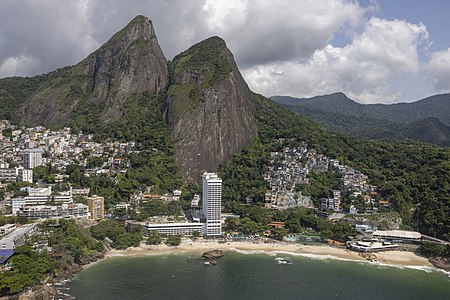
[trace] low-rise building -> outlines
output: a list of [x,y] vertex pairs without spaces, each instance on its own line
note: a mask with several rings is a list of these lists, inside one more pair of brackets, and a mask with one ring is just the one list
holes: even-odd
[[23,225],[11,232],[0,240],[0,264],[6,262],[14,253],[15,248],[24,244],[27,238],[28,238],[37,231],[37,224],[29,224],[27,225]]
[[191,234],[196,231],[200,233],[204,232],[205,223],[191,222],[184,223],[169,223],[153,224],[147,223],[145,226],[149,232],[156,231],[162,234],[173,235],[184,235]]
[[69,204],[63,204],[59,206],[44,205],[28,206],[23,207],[18,211],[18,215],[24,217],[32,219],[39,219],[62,218],[84,218],[86,219],[90,217],[89,211],[87,206],[81,203],[73,203]]
[[17,172],[15,168],[0,168],[0,181],[3,182],[15,182],[17,178]]
[[16,225],[14,224],[6,224],[2,226],[0,226],[0,236],[4,236],[4,235],[8,234],[16,229]]
[[116,209],[123,209],[127,210],[129,208],[129,204],[122,202],[117,204],[113,207]]
[[376,230],[373,234],[373,236],[387,241],[392,241],[398,243],[418,243],[422,240],[422,235],[418,232],[414,231],[394,230]]

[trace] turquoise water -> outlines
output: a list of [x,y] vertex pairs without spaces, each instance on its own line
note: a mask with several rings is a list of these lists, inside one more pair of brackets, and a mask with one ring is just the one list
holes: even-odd
[[[209,299],[365,299],[450,299],[450,279],[448,275],[437,271],[427,272],[420,270],[383,267],[362,263],[332,260],[320,260],[295,256],[282,255],[274,256],[263,254],[243,254],[228,252],[219,260],[217,266],[206,265],[195,255],[167,255],[143,257],[117,257],[106,259],[84,270],[69,283],[66,291],[77,299],[194,299],[198,300]],[[276,262],[275,257],[285,257],[292,261],[292,265],[281,265]]]

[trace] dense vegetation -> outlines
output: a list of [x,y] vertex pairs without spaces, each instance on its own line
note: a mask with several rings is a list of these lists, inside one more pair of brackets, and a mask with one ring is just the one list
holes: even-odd
[[111,246],[117,249],[125,249],[129,247],[137,247],[142,239],[143,237],[143,226],[139,225],[135,225],[130,231],[127,231],[124,224],[115,220],[107,220],[102,222],[97,225],[90,228],[93,237],[94,237],[98,240],[102,241],[106,238],[108,238],[113,242]]
[[14,77],[2,78],[0,81],[0,119],[6,119],[11,121],[16,124],[20,122],[19,110],[24,103],[49,79],[54,77],[59,71],[59,70],[47,74],[31,77]]
[[[334,223],[326,219],[317,218],[312,210],[304,208],[292,208],[282,211],[270,211],[261,207],[255,206],[244,206],[233,203],[234,210],[240,214],[242,218],[227,218],[226,223],[226,228],[228,232],[241,232],[246,235],[261,235],[270,230],[270,237],[281,241],[283,237],[289,234],[305,233],[319,233],[323,239],[332,239],[344,242],[350,237],[355,237],[356,233],[350,224],[343,222]],[[286,228],[275,228],[267,226],[271,220],[286,222]]]
[[[0,295],[6,295],[19,293],[27,287],[41,282],[49,276],[51,276],[62,270],[69,269],[74,263],[81,264],[85,257],[95,255],[103,251],[103,244],[92,238],[88,231],[76,225],[73,220],[63,220],[58,221],[54,220],[47,221],[39,225],[40,231],[48,235],[36,235],[23,246],[17,247],[14,254],[7,263],[11,265],[11,269],[0,272]],[[33,243],[43,239],[48,239],[48,246],[52,247],[52,256],[45,250],[38,252],[33,250]]]
[[320,124],[330,131],[344,133],[352,136],[381,139],[408,139],[430,143],[442,146],[450,146],[450,120],[448,116],[450,111],[449,94],[437,95],[417,102],[388,105],[377,104],[373,105],[365,105],[354,102],[341,93],[331,94],[332,95],[319,96],[309,99],[301,99],[279,96],[271,97],[275,101],[283,105],[287,108]]
[[428,242],[422,242],[422,243],[419,249],[420,253],[426,256],[431,257],[438,257],[449,258],[450,260],[450,244],[446,245],[439,245],[434,243]]
[[[424,144],[381,141],[358,139],[327,132],[311,122],[290,112],[259,95],[255,95],[255,101],[257,105],[256,115],[259,129],[259,137],[253,144],[242,152],[236,155],[228,162],[220,167],[220,174],[224,179],[224,202],[245,201],[246,196],[253,195],[257,201],[263,201],[264,191],[266,184],[262,179],[266,166],[264,162],[258,163],[261,154],[267,155],[269,151],[280,147],[274,141],[279,138],[289,139],[289,143],[304,141],[311,147],[331,158],[336,158],[368,175],[372,184],[378,185],[382,197],[391,199],[393,210],[400,212],[405,228],[416,229],[424,233],[448,239],[450,230],[450,200],[448,196],[450,189],[450,150]],[[239,183],[240,189],[234,189],[235,183]]]
[[176,77],[187,71],[196,73],[204,76],[201,86],[204,89],[221,82],[228,77],[230,72],[232,71],[226,47],[225,41],[218,37],[211,37],[193,46],[175,57],[173,63],[173,76]]
[[59,266],[58,262],[54,261],[47,252],[40,253],[34,252],[30,246],[26,245],[24,246],[16,247],[16,254],[8,261],[13,267],[9,270],[0,272],[0,295],[4,295],[15,294],[20,292],[27,287],[42,281]]
[[97,240],[93,239],[88,230],[76,225],[74,220],[67,220],[64,219],[60,220],[51,220],[47,221],[41,225],[41,231],[50,233],[48,240],[53,252],[63,254],[62,258],[63,262],[69,265],[74,262],[77,263],[81,263],[83,257],[103,251],[103,244]]

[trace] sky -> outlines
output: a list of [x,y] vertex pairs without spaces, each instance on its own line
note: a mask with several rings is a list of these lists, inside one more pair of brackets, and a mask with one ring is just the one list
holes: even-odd
[[252,90],[266,96],[283,95],[298,97],[309,97],[337,92],[343,92],[353,100],[363,103],[385,103],[412,102],[431,95],[450,92],[450,17],[450,0],[227,0],[39,0],[1,0],[0,5],[0,78],[12,76],[32,76],[77,63],[99,47],[137,15],[145,15],[153,21],[159,42],[167,59],[171,60],[177,54],[203,39],[216,35],[223,38],[232,52],[245,79]]

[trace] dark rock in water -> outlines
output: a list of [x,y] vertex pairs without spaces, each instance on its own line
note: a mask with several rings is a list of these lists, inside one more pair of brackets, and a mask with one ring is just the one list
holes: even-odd
[[214,266],[217,265],[217,261],[213,259],[214,260],[210,260],[210,264]]
[[80,258],[80,264],[82,265],[86,265],[97,261],[104,258],[105,257],[104,253],[94,253],[86,255],[85,255]]
[[209,250],[211,251],[207,251],[202,254],[202,258],[203,257],[207,259],[211,259],[214,260],[214,259],[222,257],[224,254],[225,253],[221,250]]

